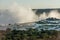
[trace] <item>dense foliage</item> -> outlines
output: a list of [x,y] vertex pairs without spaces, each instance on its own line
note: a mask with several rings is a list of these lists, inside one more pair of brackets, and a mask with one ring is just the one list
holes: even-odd
[[41,29],[39,30],[30,28],[26,30],[14,30],[16,29],[8,31],[7,31],[6,35],[4,36],[6,36],[5,40],[56,40],[58,32],[59,31],[53,30],[45,30]]

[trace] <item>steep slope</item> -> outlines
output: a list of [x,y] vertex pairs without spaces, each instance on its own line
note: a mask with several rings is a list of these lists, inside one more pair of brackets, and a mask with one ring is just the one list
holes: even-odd
[[40,25],[36,28],[40,29],[44,29],[53,30],[60,30],[60,19],[54,18],[48,18],[37,22],[36,21],[37,25]]

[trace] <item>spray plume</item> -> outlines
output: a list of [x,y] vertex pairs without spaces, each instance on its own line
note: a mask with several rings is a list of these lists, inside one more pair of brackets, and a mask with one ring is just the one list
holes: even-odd
[[47,13],[43,12],[41,15],[40,13],[39,20],[42,20],[48,18],[56,18],[60,19],[60,13],[56,10],[51,10],[48,14],[47,16]]
[[31,8],[27,8],[20,6],[16,3],[14,3],[14,4],[6,9],[1,10],[1,8],[0,11],[1,11],[0,14],[0,23],[4,24],[15,23],[21,23],[32,22],[36,21],[37,18],[35,17],[37,17],[34,12],[33,12]]
[[49,17],[57,18],[60,19],[60,13],[56,10],[52,10],[52,11],[48,13],[48,16],[47,13],[43,12],[42,15],[41,13],[39,17],[33,12],[31,8],[28,8],[20,6],[15,2],[16,3],[14,3],[9,7],[4,9],[0,9],[0,24],[4,24],[15,23],[21,23],[34,22],[40,20],[45,19]]

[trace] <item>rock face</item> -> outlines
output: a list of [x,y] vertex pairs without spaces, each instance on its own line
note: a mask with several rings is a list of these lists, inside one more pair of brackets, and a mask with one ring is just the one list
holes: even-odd
[[13,30],[14,28],[19,30],[22,29],[22,30],[28,28],[35,28],[42,29],[55,30],[60,30],[60,19],[54,18],[49,18],[35,22],[31,22],[19,24],[14,24],[10,26]]
[[60,19],[54,18],[49,18],[36,22],[39,26],[36,28],[41,29],[42,28],[43,29],[54,30],[60,30]]
[[6,31],[4,30],[0,30],[0,40],[4,40],[5,38]]
[[60,24],[60,19],[54,18],[49,18],[36,22],[39,24]]
[[44,12],[48,13],[53,10],[58,10],[56,11],[60,12],[60,8],[51,8],[53,9],[49,8],[51,9],[33,9],[31,10],[36,11],[36,14],[39,15],[39,14]]
[[35,28],[42,29],[55,30],[60,30],[60,19],[54,18],[48,18],[46,19],[34,22],[23,23],[21,24],[17,23],[9,25],[3,26],[0,27],[2,29],[4,29],[3,27],[5,27],[5,29],[7,28],[15,29],[20,30],[20,29],[23,30],[27,28]]

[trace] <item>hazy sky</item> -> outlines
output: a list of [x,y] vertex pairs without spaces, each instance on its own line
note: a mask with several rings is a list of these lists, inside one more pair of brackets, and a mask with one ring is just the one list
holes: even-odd
[[28,6],[32,8],[60,8],[60,0],[0,0],[0,8],[8,7],[8,6],[13,4],[15,2],[19,4],[20,5],[24,6]]

